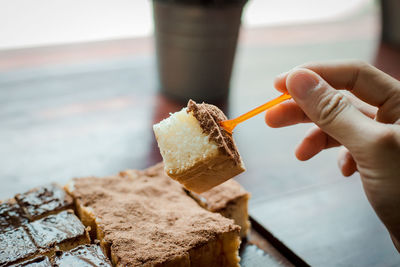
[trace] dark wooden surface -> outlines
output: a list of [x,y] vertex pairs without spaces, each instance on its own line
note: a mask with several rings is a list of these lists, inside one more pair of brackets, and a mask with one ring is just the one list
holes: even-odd
[[[151,38],[136,39],[18,50],[0,51],[0,183],[0,199],[49,181],[64,183],[72,177],[91,175],[102,176],[130,168],[145,168],[161,160],[150,126],[183,106],[158,94],[154,52]],[[247,172],[237,178],[252,194],[250,214],[288,249],[312,266],[394,266],[400,264],[400,257],[393,247],[386,231],[371,209],[364,195],[357,174],[348,179],[342,178],[336,166],[336,150],[332,149],[307,162],[298,162],[292,152],[309,126],[299,125],[282,129],[272,129],[265,126],[261,115],[237,127],[235,137],[247,168]],[[400,75],[400,53],[398,49],[379,43],[379,20],[375,9],[367,9],[354,16],[327,23],[254,29],[242,31],[232,79],[231,95],[225,107],[231,118],[278,95],[272,86],[274,76],[304,62],[350,58],[369,61],[399,79]],[[282,259],[281,255],[270,250],[273,259]]]

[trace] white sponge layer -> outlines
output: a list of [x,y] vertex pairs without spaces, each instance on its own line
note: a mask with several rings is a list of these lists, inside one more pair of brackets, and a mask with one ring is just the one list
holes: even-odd
[[171,114],[172,115],[152,127],[155,133],[160,151],[164,161],[166,171],[170,173],[178,173],[194,166],[199,161],[215,156],[219,153],[217,145],[213,142],[209,140],[209,136],[204,133],[197,119],[189,112],[188,114],[185,107],[181,111]]

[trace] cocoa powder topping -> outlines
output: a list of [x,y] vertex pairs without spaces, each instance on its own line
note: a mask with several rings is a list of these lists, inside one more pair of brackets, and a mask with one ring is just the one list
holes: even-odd
[[164,174],[163,165],[160,164],[144,171],[125,171],[116,176],[101,178],[82,178],[74,180],[74,195],[85,206],[89,206],[95,215],[99,225],[105,231],[105,240],[111,244],[111,252],[118,260],[121,266],[151,266],[168,262],[176,257],[188,255],[188,250],[202,245],[216,238],[219,234],[227,232],[239,232],[240,227],[234,224],[232,220],[225,218],[218,214],[209,212],[198,206],[196,202],[185,193],[182,186]]
[[249,198],[250,195],[239,183],[233,180],[229,180],[199,195],[199,198],[203,200],[203,205],[205,205],[207,209],[211,211],[216,212],[226,207],[229,203],[237,201],[240,198],[247,195]]
[[189,100],[187,107],[187,112],[192,112],[194,117],[198,120],[202,129],[205,134],[209,135],[209,140],[215,142],[218,147],[222,153],[226,154],[234,160],[235,164],[241,164],[241,159],[237,148],[235,144],[233,139],[232,134],[223,129],[219,124],[219,122],[227,119],[223,112],[217,107],[213,105],[204,103],[198,105],[194,100]]

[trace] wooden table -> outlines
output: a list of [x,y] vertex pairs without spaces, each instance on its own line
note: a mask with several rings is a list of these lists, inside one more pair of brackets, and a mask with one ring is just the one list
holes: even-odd
[[[92,175],[102,176],[131,168],[144,168],[161,160],[150,126],[183,106],[158,94],[153,38],[141,38],[59,46],[0,51],[0,183],[0,198],[4,199],[16,193],[50,181],[65,183],[72,177]],[[395,266],[400,264],[400,257],[393,247],[387,232],[370,207],[363,192],[358,175],[344,180],[336,166],[336,150],[332,149],[305,163],[296,160],[292,151],[309,126],[301,125],[280,129],[267,128],[261,115],[237,127],[235,137],[248,171],[236,179],[252,193],[250,209],[256,231],[251,238],[284,265],[299,264],[317,266]],[[364,10],[355,16],[329,23],[250,29],[242,30],[232,81],[231,93],[225,109],[231,118],[278,95],[272,86],[274,76],[306,61],[354,58],[369,61],[398,79],[400,78],[400,51],[379,42],[379,24],[376,9]],[[261,230],[267,237],[266,241],[257,237]]]

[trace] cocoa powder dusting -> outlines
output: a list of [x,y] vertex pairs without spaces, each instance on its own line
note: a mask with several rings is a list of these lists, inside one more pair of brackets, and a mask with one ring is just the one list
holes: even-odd
[[226,154],[234,160],[235,164],[241,164],[241,159],[237,148],[235,144],[233,139],[232,134],[223,129],[219,124],[219,122],[227,119],[223,112],[217,107],[213,105],[204,103],[198,105],[194,100],[189,100],[187,107],[187,112],[192,112],[194,117],[198,120],[203,131],[205,133],[209,136],[210,141],[214,141],[222,153]]
[[125,171],[116,176],[101,178],[94,177],[74,179],[74,195],[82,204],[91,208],[105,233],[105,240],[111,243],[111,251],[123,266],[143,266],[160,264],[171,260],[178,256],[187,255],[189,250],[202,245],[214,238],[219,234],[233,231],[239,233],[240,227],[234,224],[232,220],[227,219],[218,214],[209,212],[198,206],[196,202],[185,193],[182,186],[164,174],[163,165],[160,164],[143,171]]

